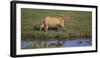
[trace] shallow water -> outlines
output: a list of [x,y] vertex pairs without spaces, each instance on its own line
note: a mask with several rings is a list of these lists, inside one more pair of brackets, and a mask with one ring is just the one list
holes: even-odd
[[[90,39],[79,39],[81,40],[77,39],[79,40],[73,40],[65,41],[63,44],[61,40],[60,45],[63,47],[73,47],[86,46],[92,46],[92,40]],[[45,43],[41,41],[28,41],[22,40],[21,43],[21,48],[24,49],[29,49],[36,48],[40,48],[40,46],[41,45],[44,45]],[[48,48],[53,46],[53,47],[58,45],[57,41],[55,40],[51,40],[53,41],[49,41],[47,42]],[[45,48],[45,47],[44,46],[44,48]],[[40,45],[39,45],[39,44],[40,44]]]

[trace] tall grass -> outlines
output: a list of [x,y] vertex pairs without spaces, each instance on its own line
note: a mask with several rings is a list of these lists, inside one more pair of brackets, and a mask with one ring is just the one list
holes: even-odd
[[[92,12],[86,11],[78,11],[62,10],[50,10],[38,9],[34,9],[22,8],[21,11],[21,38],[24,39],[30,40],[33,39],[45,39],[56,38],[60,39],[58,38],[66,39],[68,37],[90,37],[91,39],[92,27]],[[51,16],[49,15],[55,16],[55,15],[57,16],[68,15],[70,16],[69,20],[65,22],[65,27],[67,31],[66,32],[60,31],[62,30],[58,31],[50,29],[49,28],[48,32],[41,31],[39,30],[40,24],[41,21],[43,16],[46,16],[47,15]]]

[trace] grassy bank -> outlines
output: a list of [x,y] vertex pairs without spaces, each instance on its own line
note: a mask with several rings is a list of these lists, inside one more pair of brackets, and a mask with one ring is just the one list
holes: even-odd
[[[30,9],[22,8],[21,11],[21,38],[24,39],[30,39],[28,40],[35,39],[46,39],[55,38],[66,39],[68,37],[84,37],[88,38],[89,36],[91,39],[92,27],[92,13],[87,11],[78,11],[62,10],[51,10],[35,9]],[[65,27],[67,31],[66,32],[60,31],[62,30],[58,31],[51,29],[49,29],[48,32],[40,31],[39,28],[41,20],[42,17],[47,15],[51,16],[49,15],[55,16],[55,15],[57,16],[68,15],[70,16],[69,20],[65,22]]]

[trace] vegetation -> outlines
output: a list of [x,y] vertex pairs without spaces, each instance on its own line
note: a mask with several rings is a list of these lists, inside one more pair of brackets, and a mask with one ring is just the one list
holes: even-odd
[[[41,9],[34,9],[22,8],[21,11],[21,38],[24,40],[34,40],[36,39],[41,40],[53,38],[54,39],[66,39],[68,37],[91,37],[92,31],[92,12],[86,11],[79,11],[63,10],[49,10],[45,9],[47,10]],[[65,22],[65,26],[67,31],[66,32],[60,31],[62,30],[58,31],[51,29],[49,29],[48,32],[40,31],[39,29],[41,21],[43,16],[47,16],[45,15],[59,16],[66,15],[64,16],[68,15],[70,16],[69,20]]]

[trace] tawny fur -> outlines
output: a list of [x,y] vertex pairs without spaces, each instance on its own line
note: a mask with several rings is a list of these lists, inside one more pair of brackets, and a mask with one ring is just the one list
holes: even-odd
[[59,27],[63,29],[65,32],[65,25],[64,27],[65,21],[67,18],[64,16],[45,16],[42,18],[42,22],[40,26],[40,31],[43,27],[45,31],[48,31],[48,28],[52,27],[56,27],[59,28]]

